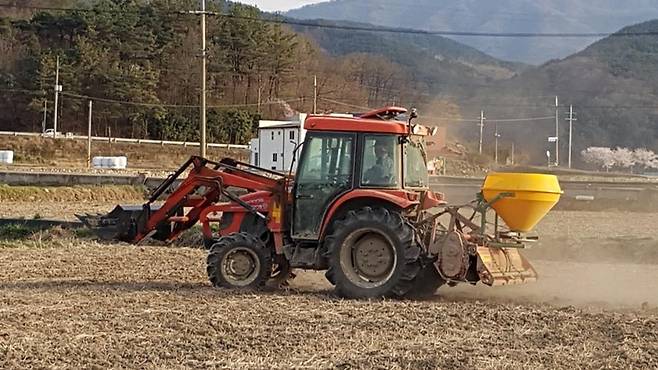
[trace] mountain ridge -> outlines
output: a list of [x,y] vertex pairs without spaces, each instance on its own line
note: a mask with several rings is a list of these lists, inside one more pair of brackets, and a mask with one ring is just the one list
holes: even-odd
[[[501,0],[494,2],[483,2],[479,0],[464,0],[458,3],[447,0],[418,0],[412,4],[402,0],[388,0],[384,3],[377,0],[335,0],[306,6],[285,12],[286,16],[302,19],[324,19],[357,21],[392,27],[403,27],[433,31],[470,31],[500,33],[528,32],[533,33],[612,33],[627,25],[658,18],[658,8],[652,0],[628,0],[623,8],[614,0],[601,0],[594,4],[585,0]],[[579,51],[600,38],[506,38],[450,37],[452,39],[476,48],[499,59],[535,64],[542,64],[552,59],[563,58]]]

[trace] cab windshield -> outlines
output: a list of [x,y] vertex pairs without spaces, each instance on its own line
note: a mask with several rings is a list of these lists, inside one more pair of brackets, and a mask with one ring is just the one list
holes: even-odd
[[422,136],[410,136],[408,141],[404,145],[404,179],[405,187],[420,188],[425,188],[429,187],[429,180],[424,140]]

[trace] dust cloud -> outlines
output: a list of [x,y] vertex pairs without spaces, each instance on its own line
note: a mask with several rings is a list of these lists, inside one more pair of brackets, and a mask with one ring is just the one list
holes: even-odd
[[561,261],[547,261],[537,260],[532,262],[539,275],[537,282],[519,285],[497,287],[460,285],[453,288],[445,287],[439,290],[438,294],[446,299],[477,299],[498,301],[503,300],[522,303],[531,302],[565,305],[629,308],[658,308],[658,290],[656,286],[658,279],[658,265],[585,263]]

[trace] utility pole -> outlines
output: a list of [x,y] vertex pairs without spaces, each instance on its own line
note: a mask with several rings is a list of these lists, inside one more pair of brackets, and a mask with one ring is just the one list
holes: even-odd
[[58,113],[58,96],[60,91],[61,93],[62,89],[62,88],[59,84],[59,66],[60,68],[59,56],[57,56],[56,63],[56,73],[55,88],[54,105],[54,112],[53,137],[57,136]]
[[498,142],[500,135],[498,132],[498,124],[496,121],[495,126],[494,134],[495,140],[495,149],[494,156],[495,164],[498,164]]
[[514,142],[512,142],[511,147],[511,164],[514,165],[515,165],[515,157],[514,159],[515,153],[515,146]]
[[87,145],[87,168],[91,168],[91,146],[92,124],[92,100],[89,100],[89,104],[88,105],[89,109],[88,116],[88,126]]
[[262,85],[262,79],[260,74],[259,73],[258,77],[257,104],[257,113],[260,114],[261,112],[261,102],[262,88],[261,83]]
[[207,121],[206,112],[206,84],[207,64],[206,35],[206,0],[201,0],[201,10],[193,10],[186,12],[189,14],[201,14],[201,19],[200,23],[201,29],[201,69],[200,114],[200,156],[206,158],[207,141],[206,143],[206,125]]
[[313,109],[313,113],[315,116],[317,109],[317,75],[314,75],[314,92]]
[[481,111],[479,129],[480,127],[479,144],[479,154],[482,154],[483,139],[483,135],[484,121],[486,119],[484,116],[484,111]]
[[556,96],[555,99],[555,135],[556,139],[555,144],[555,162],[556,166],[559,166],[559,111],[558,96]]
[[46,129],[47,119],[47,99],[44,99],[44,111],[42,125],[42,133],[45,133]]
[[200,154],[202,158],[206,158],[206,118],[206,66],[207,61],[206,38],[206,0],[201,0],[201,26],[202,48],[202,65],[201,98],[201,111],[200,134]]
[[572,129],[573,121],[574,121],[578,120],[574,117],[573,106],[574,105],[570,105],[569,116],[566,120],[569,121],[569,139],[568,164],[568,168],[572,168]]

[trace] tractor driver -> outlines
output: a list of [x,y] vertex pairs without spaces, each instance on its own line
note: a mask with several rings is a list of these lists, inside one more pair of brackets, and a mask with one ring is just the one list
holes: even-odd
[[381,138],[375,139],[374,152],[376,161],[374,165],[369,168],[364,174],[364,181],[366,184],[383,186],[390,185],[395,182],[393,153],[394,151],[394,142]]

